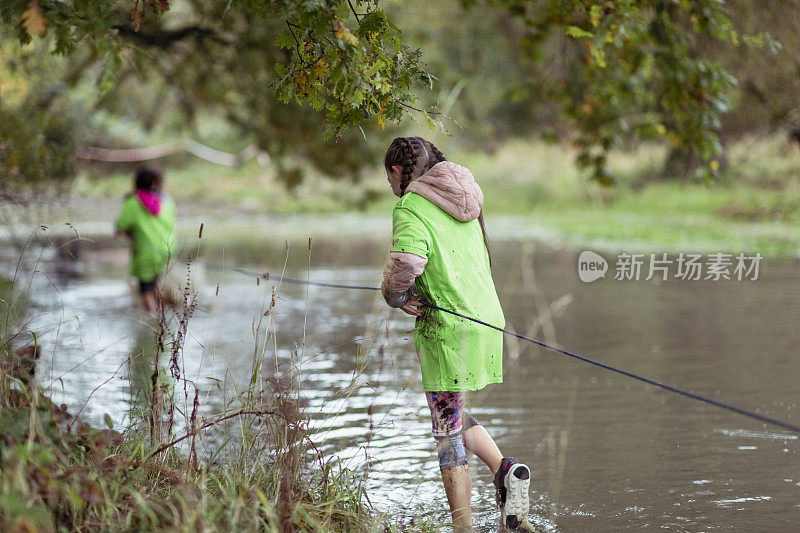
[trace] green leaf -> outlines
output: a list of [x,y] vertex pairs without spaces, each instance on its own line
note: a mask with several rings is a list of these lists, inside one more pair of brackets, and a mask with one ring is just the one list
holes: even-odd
[[580,38],[593,38],[594,34],[588,31],[582,29],[576,26],[568,26],[565,32],[567,36],[572,37],[577,39]]
[[360,26],[358,32],[361,37],[371,33],[378,33],[387,29],[386,17],[382,11],[372,11],[361,18]]
[[590,17],[591,23],[594,28],[598,28],[602,15],[602,8],[596,4],[591,6],[589,13],[590,13]]
[[286,49],[290,49],[296,45],[295,40],[288,31],[279,33],[275,40],[275,45],[281,48]]

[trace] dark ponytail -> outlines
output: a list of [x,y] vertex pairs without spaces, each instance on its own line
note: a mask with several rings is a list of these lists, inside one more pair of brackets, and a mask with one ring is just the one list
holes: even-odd
[[488,237],[485,226],[483,215],[481,210],[478,217],[479,224],[481,228],[483,239],[487,253],[490,269],[492,265],[492,260]]

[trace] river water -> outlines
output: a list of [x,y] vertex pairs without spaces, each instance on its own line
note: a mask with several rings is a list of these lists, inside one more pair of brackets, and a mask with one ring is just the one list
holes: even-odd
[[[489,429],[503,452],[530,464],[533,472],[531,521],[545,531],[674,530],[786,531],[795,528],[800,514],[799,436],[650,386],[544,349],[507,339],[503,383],[471,394],[468,410]],[[201,410],[208,415],[223,411],[236,389],[248,386],[255,358],[263,359],[266,376],[293,364],[300,378],[303,411],[311,418],[315,442],[326,455],[337,455],[345,465],[365,474],[369,498],[376,508],[398,516],[420,514],[446,525],[449,515],[430,435],[430,423],[411,341],[412,319],[385,306],[378,292],[280,284],[206,266],[197,281],[200,306],[191,317],[184,346],[183,371],[201,390]],[[578,278],[578,251],[533,239],[520,221],[497,222],[493,234],[494,277],[510,328],[627,370],[796,424],[800,422],[800,328],[800,267],[791,260],[763,259],[757,280],[614,280],[615,254],[602,254],[611,264],[605,278],[586,284]],[[107,413],[119,428],[128,424],[139,372],[127,360],[152,338],[153,323],[132,306],[133,294],[125,277],[127,252],[122,244],[100,239],[60,247],[29,248],[25,255],[36,257],[37,273],[21,275],[30,305],[27,328],[36,332],[43,351],[37,375],[56,400],[99,426]],[[200,256],[207,262],[263,270],[314,281],[376,286],[389,242],[389,219],[295,219],[289,228],[277,222],[257,228],[230,225],[223,230],[208,222]],[[498,523],[490,474],[473,456],[473,512],[478,531],[496,531]],[[273,317],[277,328],[264,350],[264,332]],[[2,254],[7,270],[13,268],[14,251],[4,247]],[[272,316],[260,318],[271,303],[273,286],[278,290]],[[186,248],[196,256],[196,239],[185,238]]]

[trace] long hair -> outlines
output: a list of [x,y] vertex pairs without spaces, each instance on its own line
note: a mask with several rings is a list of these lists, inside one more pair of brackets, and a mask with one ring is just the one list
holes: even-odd
[[[391,171],[392,167],[397,166],[401,167],[400,195],[404,195],[409,184],[429,170],[438,163],[447,160],[442,152],[429,141],[420,137],[399,137],[394,139],[387,149],[384,159],[384,166],[387,172]],[[488,237],[485,228],[482,209],[478,218],[489,260],[490,268],[492,263]]]

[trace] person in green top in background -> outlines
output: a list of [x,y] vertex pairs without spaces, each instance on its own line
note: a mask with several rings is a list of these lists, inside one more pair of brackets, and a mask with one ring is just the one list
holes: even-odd
[[126,197],[116,224],[116,232],[131,238],[130,275],[138,279],[142,301],[146,310],[153,314],[157,313],[158,301],[157,284],[159,277],[165,270],[170,258],[174,254],[175,241],[173,230],[176,212],[174,202],[166,195],[162,193],[163,177],[161,172],[151,168],[143,167],[136,171],[134,179],[134,191]]
[[503,524],[509,528],[528,527],[530,469],[513,458],[504,457],[486,429],[464,410],[465,394],[502,381],[503,333],[420,304],[421,300],[503,328],[505,321],[491,275],[491,259],[482,216],[483,194],[469,170],[448,160],[432,143],[419,137],[399,137],[392,142],[385,155],[384,164],[392,190],[400,199],[393,210],[393,240],[389,260],[384,270],[382,293],[388,304],[416,317],[414,343],[422,370],[422,383],[430,409],[442,477],[455,528],[464,529],[472,526],[470,499],[471,485],[466,449],[478,456],[492,471]]

